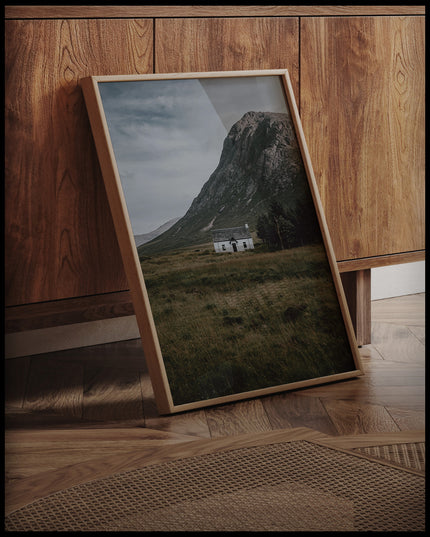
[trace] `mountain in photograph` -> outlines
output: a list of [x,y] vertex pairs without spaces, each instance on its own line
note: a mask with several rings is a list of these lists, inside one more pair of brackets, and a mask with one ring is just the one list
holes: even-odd
[[170,220],[153,231],[143,234],[135,235],[134,237],[136,248],[152,240],[160,235],[166,231],[176,223],[181,217],[177,217]]
[[249,111],[232,126],[224,142],[219,164],[202,188],[185,215],[166,231],[138,248],[140,255],[150,255],[163,252],[171,249],[204,244],[212,241],[212,230],[248,224],[250,231],[255,233],[259,217],[269,210],[270,205],[275,199],[286,211],[293,212],[299,207],[313,206],[302,159],[291,119],[287,114]]

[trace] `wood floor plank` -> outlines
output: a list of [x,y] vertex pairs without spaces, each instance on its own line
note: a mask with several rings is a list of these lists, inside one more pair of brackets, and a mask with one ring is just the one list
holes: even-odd
[[368,433],[376,433],[382,431],[398,431],[399,429],[390,415],[383,406],[376,405],[362,404],[349,401],[336,401],[329,399],[325,399],[323,404],[327,412],[334,424],[339,435],[344,435]]
[[420,389],[425,385],[425,381],[424,366],[420,364],[415,363],[391,362],[393,361],[384,360],[382,365],[380,364],[368,364],[366,367],[366,381],[372,386],[410,387],[412,388],[415,386]]
[[41,412],[35,411],[29,411],[25,409],[13,409],[5,413],[5,428],[14,430],[21,429],[29,430],[40,429],[50,430],[63,428],[76,430],[81,429],[104,429],[113,428],[118,429],[136,427],[145,427],[145,421],[142,417],[134,419],[118,420],[88,420],[81,417],[76,417],[59,413],[45,411]]
[[206,414],[210,433],[212,438],[264,431],[269,431],[273,429],[260,399],[250,399],[252,400],[241,401],[234,404],[229,404],[206,409]]
[[368,395],[367,399],[370,404],[378,405],[386,407],[396,405],[400,408],[414,410],[418,410],[424,408],[425,402],[425,387],[413,387],[413,390],[408,386],[381,386],[376,388]]
[[30,430],[40,428],[77,427],[81,427],[82,421],[81,416],[74,416],[68,415],[64,416],[57,412],[44,411],[40,412],[36,410],[32,411],[24,408],[20,409],[13,408],[5,410],[4,422],[6,430],[12,430],[19,429]]
[[102,421],[107,420],[115,420],[144,419],[139,371],[134,370],[91,366],[85,368],[83,398],[83,418]]
[[162,446],[150,446],[122,455],[113,455],[91,460],[61,468],[55,471],[47,471],[8,484],[5,488],[5,515],[9,514],[15,510],[37,499],[81,483],[154,464],[159,464],[173,460],[222,451],[272,443],[299,440],[315,441],[326,437],[321,433],[304,428],[297,428],[290,431],[273,431],[254,434],[235,435],[234,437],[224,437],[216,439],[201,439]]
[[65,360],[59,368],[57,360],[38,356],[31,359],[27,388],[23,406],[26,409],[34,411],[52,411],[75,417],[82,417],[83,387],[83,366]]
[[359,351],[360,355],[363,365],[376,360],[381,360],[383,359],[379,352],[377,350],[374,346],[370,344],[360,347]]
[[77,442],[87,446],[89,450],[96,443],[102,443],[133,442],[136,444],[149,443],[153,444],[156,442],[161,444],[165,442],[195,440],[195,437],[152,429],[145,427],[135,427],[120,429],[116,428],[98,429],[82,429],[78,431],[71,429],[43,430],[45,429],[5,431],[5,441],[6,445],[15,444],[18,448],[25,443],[29,444],[36,443],[60,443]]
[[368,363],[365,367],[365,372],[370,370],[395,371],[400,371],[404,370],[409,369],[413,371],[424,371],[426,365],[421,362],[405,362],[397,360],[385,359],[380,360],[375,360]]
[[425,327],[423,326],[416,326],[408,325],[409,330],[415,335],[424,346],[425,344]]
[[151,381],[148,372],[141,372],[140,377],[145,420],[145,426],[154,429],[176,433],[174,432],[205,438],[210,438],[210,433],[206,415],[203,409],[199,409],[170,416],[160,416],[157,410]]
[[88,460],[97,459],[110,455],[121,454],[125,456],[128,452],[151,447],[196,440],[196,437],[136,427],[137,428],[120,429],[54,430],[17,430],[7,431],[5,435],[5,463],[7,480],[21,479],[47,471],[54,470],[73,464],[81,463]]
[[14,409],[22,408],[24,404],[25,391],[30,364],[30,358],[28,357],[9,359],[5,361],[4,373],[6,382],[4,383],[5,391],[4,396],[5,408],[10,410]]
[[372,344],[384,358],[393,361],[425,363],[425,347],[411,332],[408,327],[384,322],[372,322]]
[[358,378],[345,380],[343,381],[324,384],[321,385],[300,390],[300,395],[306,397],[314,397],[325,398],[342,399],[354,401],[360,401],[368,395],[369,389],[369,383],[367,378],[365,375]]
[[173,433],[179,433],[194,436],[200,438],[210,438],[210,433],[206,416],[204,410],[200,409],[181,414],[177,414],[173,416],[157,416],[145,418],[145,426],[162,431]]
[[334,426],[319,398],[315,397],[304,397],[294,393],[283,393],[263,398],[262,402],[269,419],[271,425],[273,429],[281,428],[286,429],[293,427],[306,427],[320,431],[326,434],[338,434]]
[[389,413],[399,428],[399,429],[403,431],[412,430],[425,430],[426,426],[426,415],[424,410],[416,410],[404,408],[398,408],[387,406],[386,408]]
[[381,300],[372,301],[371,306],[371,314],[373,322],[380,322],[398,324],[404,326],[410,325],[417,326],[425,326],[425,293],[408,295]]
[[425,404],[425,386],[393,386],[389,385],[375,386],[371,385],[370,378],[360,384],[348,385],[338,383],[307,389],[300,392],[304,397],[319,397],[325,406],[326,401],[333,401],[333,405],[338,401],[343,401],[356,404],[388,406],[397,406],[401,408],[416,410],[423,409]]
[[425,433],[421,430],[413,430],[409,431],[402,431],[383,433],[371,433],[347,435],[332,437],[325,437],[314,440],[318,443],[333,447],[337,447],[347,449],[352,449],[360,447],[365,447],[397,444],[415,442],[425,442]]
[[128,370],[132,369],[140,371],[146,369],[146,364],[141,341],[140,339],[133,339],[131,340],[121,341],[91,346],[78,349],[73,349],[65,351],[61,351],[53,354],[58,360],[64,359],[81,363],[88,366],[122,369]]
[[127,468],[143,456],[140,448],[147,439],[149,459],[169,458],[178,439],[191,439],[211,446],[227,437],[237,442],[245,432],[265,438],[273,434],[295,434],[295,425],[313,427],[320,435],[333,436],[412,431],[425,428],[425,322],[423,306],[426,296],[422,294],[414,297],[401,297],[379,301],[372,325],[374,338],[372,344],[361,348],[364,376],[356,378],[221,406],[166,416],[158,414],[140,340],[136,340],[8,360],[5,367],[6,413],[6,474],[8,495],[16,504],[74,480]]

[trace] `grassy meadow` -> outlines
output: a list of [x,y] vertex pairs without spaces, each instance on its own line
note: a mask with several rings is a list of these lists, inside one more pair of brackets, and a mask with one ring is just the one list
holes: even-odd
[[201,247],[181,250],[143,259],[141,263],[173,399],[175,405],[335,374],[355,369],[353,360],[324,249],[320,244],[273,252],[265,251],[263,245],[256,245],[255,250],[235,253],[215,253],[212,244]]

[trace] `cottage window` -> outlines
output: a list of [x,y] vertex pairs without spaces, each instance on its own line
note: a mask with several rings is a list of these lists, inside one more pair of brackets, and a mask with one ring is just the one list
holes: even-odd
[[243,246],[246,250],[247,246],[247,243],[245,242],[243,242]]
[[226,249],[226,247],[224,243],[222,246],[222,250],[225,251]]

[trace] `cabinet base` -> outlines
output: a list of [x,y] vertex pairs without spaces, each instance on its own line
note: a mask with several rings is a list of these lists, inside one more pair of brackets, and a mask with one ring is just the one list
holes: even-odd
[[358,346],[366,345],[371,343],[371,268],[350,272],[345,272],[340,274],[350,313],[352,323],[355,331]]

